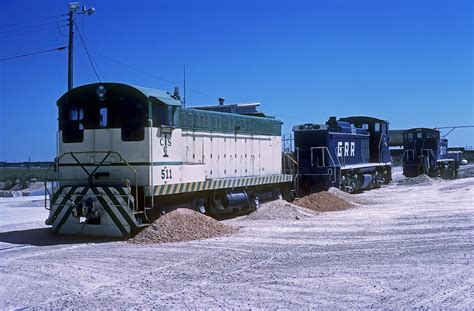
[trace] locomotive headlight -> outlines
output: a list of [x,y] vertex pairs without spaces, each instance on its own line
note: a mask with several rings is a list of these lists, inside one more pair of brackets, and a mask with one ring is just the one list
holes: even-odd
[[102,85],[101,85],[97,87],[96,92],[97,97],[99,101],[103,101],[105,100],[106,90],[104,86]]

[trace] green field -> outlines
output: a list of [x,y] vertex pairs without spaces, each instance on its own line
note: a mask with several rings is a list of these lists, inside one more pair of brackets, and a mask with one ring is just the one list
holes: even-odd
[[43,180],[46,172],[47,168],[43,167],[38,167],[32,168],[31,167],[29,171],[27,167],[4,167],[0,168],[0,181],[11,176],[16,176],[20,177],[27,176],[30,178],[38,178],[39,180]]

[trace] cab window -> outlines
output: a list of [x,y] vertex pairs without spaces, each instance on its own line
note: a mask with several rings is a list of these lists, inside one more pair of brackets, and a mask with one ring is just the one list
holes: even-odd
[[380,123],[376,123],[375,122],[374,127],[375,132],[380,132],[381,130]]
[[99,111],[99,126],[102,128],[106,128],[108,126],[107,113],[107,108],[101,108]]
[[140,141],[144,139],[145,115],[145,108],[143,102],[139,101],[131,101],[123,97],[120,101],[121,127],[121,136],[123,141]]
[[176,108],[172,106],[166,105],[162,103],[157,103],[155,104],[154,104],[152,109],[153,121],[153,126],[155,127],[163,125],[169,126],[173,126],[174,124],[174,115]]
[[65,106],[62,114],[63,126],[63,143],[75,143],[83,141],[84,133],[84,111],[82,107],[81,108],[73,106]]

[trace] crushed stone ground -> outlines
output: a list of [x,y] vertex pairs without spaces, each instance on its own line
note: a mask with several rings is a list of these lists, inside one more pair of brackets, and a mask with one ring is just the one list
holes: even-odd
[[[242,227],[238,234],[225,237],[180,243],[146,244],[135,245],[126,242],[86,243],[72,243],[64,236],[51,239],[51,229],[43,223],[49,213],[43,207],[29,207],[29,198],[0,198],[0,305],[0,309],[83,309],[87,310],[104,309],[248,309],[329,310],[340,309],[363,310],[369,309],[472,310],[474,305],[473,285],[474,208],[474,178],[436,183],[431,187],[411,185],[401,187],[395,183],[355,195],[378,202],[335,213],[324,213],[298,220],[251,221],[245,222],[235,219],[224,220],[224,224]],[[394,180],[403,180],[401,167],[394,167]],[[8,207],[13,202],[23,202],[24,207]]]
[[333,194],[326,191],[321,191],[323,192],[314,193],[301,198],[297,200],[295,200],[294,204],[314,211],[319,212],[340,211],[352,208],[355,205]]
[[130,240],[129,243],[136,244],[144,244],[163,243],[178,242],[207,239],[217,237],[230,235],[236,233],[239,229],[238,227],[230,226],[223,224],[212,218],[189,209],[180,208],[162,216]]
[[440,188],[439,189],[440,192],[459,191],[457,190],[463,189],[466,191],[471,191],[474,187],[474,180],[470,179],[466,180],[459,179],[453,181],[447,185]]

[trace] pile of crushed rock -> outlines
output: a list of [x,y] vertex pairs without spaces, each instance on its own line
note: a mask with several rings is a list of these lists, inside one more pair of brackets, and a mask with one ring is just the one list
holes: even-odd
[[268,202],[261,204],[258,209],[242,219],[243,220],[298,220],[300,219],[314,216],[314,214],[286,201],[282,200],[273,200],[275,201]]
[[426,186],[430,186],[434,184],[437,180],[434,179],[425,174],[420,175],[415,177],[409,177],[405,179],[398,182],[398,185],[413,185]]
[[236,233],[239,229],[238,227],[230,226],[223,224],[212,218],[194,211],[190,209],[180,208],[164,215],[159,218],[129,241],[130,243],[137,244],[167,243],[206,239],[211,238],[230,235]]
[[327,192],[351,204],[363,204],[361,205],[374,204],[375,202],[376,201],[367,198],[361,197],[364,195],[362,194],[351,194],[334,187],[330,187]]
[[294,202],[296,205],[318,212],[339,211],[349,209],[355,205],[346,200],[326,191],[321,191],[323,192],[314,193],[306,196],[299,199]]

